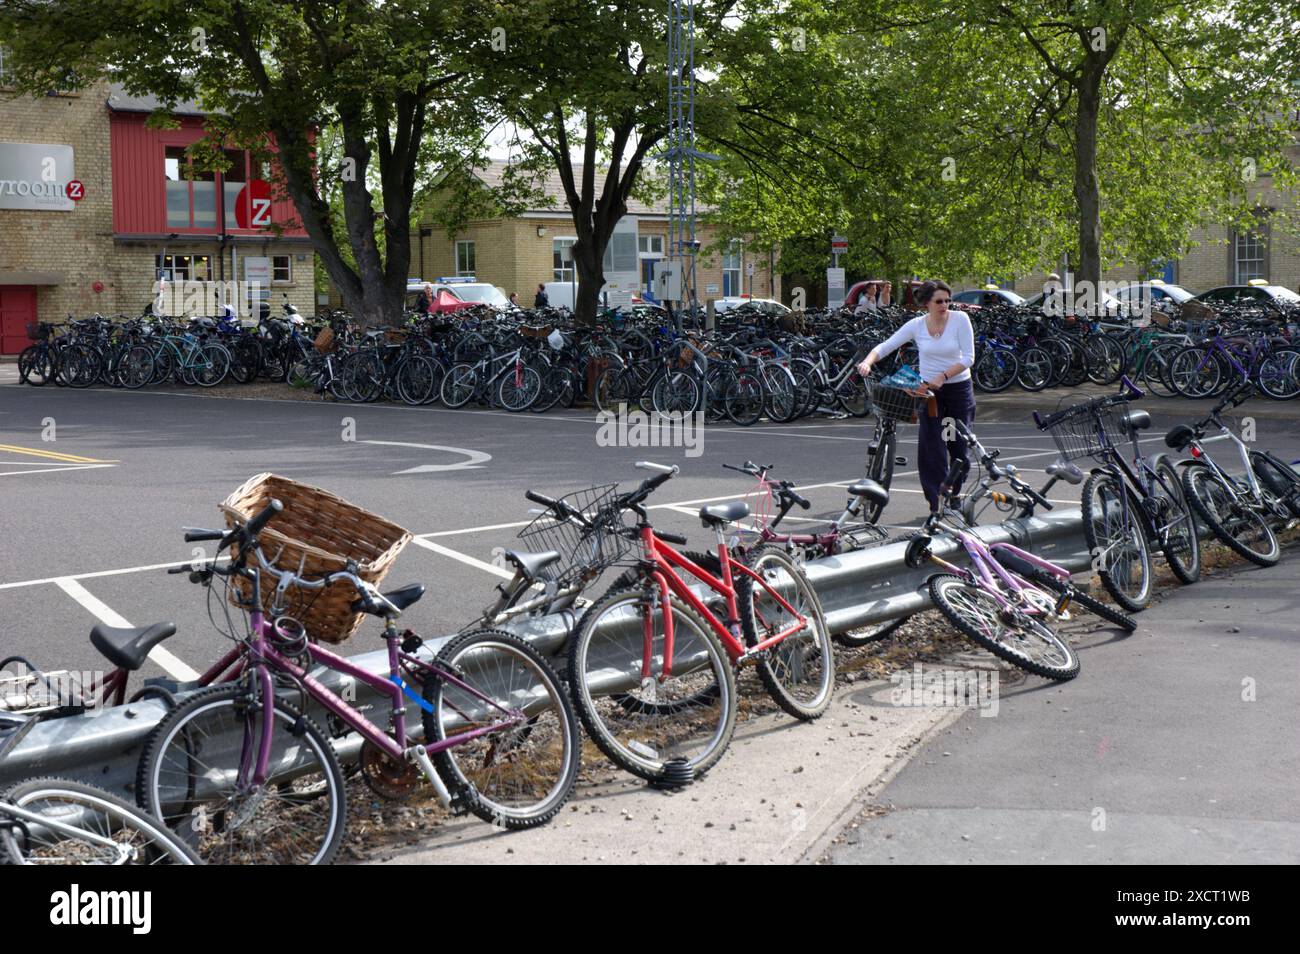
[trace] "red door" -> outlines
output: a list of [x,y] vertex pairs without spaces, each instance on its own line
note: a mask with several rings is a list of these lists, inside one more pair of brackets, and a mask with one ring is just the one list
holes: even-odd
[[0,286],[0,354],[17,354],[31,343],[27,334],[27,324],[36,322],[36,288],[32,286]]

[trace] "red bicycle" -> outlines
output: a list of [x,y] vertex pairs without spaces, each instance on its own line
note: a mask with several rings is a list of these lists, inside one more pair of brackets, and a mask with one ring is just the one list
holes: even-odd
[[[659,472],[634,491],[618,496],[607,506],[639,517],[634,528],[608,518],[599,522],[605,531],[639,539],[642,560],[583,615],[570,643],[570,683],[576,706],[589,735],[605,755],[632,774],[655,781],[686,782],[707,770],[721,757],[732,735],[736,716],[735,668],[752,663],[774,700],[788,713],[805,720],[819,717],[829,705],[834,681],[833,650],[819,599],[804,573],[791,556],[777,547],[760,547],[737,559],[723,534],[727,525],[749,516],[749,506],[739,501],[702,507],[698,517],[717,537],[718,576],[667,545],[687,543],[683,537],[653,529],[643,504],[652,492],[678,472],[678,468],[643,462],[636,467]],[[726,615],[721,619],[706,599]],[[692,586],[679,571],[699,582]]]

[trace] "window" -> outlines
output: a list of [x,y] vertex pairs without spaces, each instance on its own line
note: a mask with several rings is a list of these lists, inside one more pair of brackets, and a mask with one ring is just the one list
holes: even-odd
[[468,276],[473,277],[475,273],[475,241],[456,241],[456,276]]
[[292,283],[292,276],[291,255],[273,255],[271,258],[271,277],[273,283]]
[[647,257],[652,256],[663,257],[663,243],[664,237],[661,235],[641,235],[638,239],[638,245],[640,254]]
[[723,274],[723,297],[737,296],[743,294],[741,275],[741,266],[743,255],[742,243],[733,241],[723,256],[722,266]]
[[0,87],[8,85],[12,82],[12,72],[10,64],[12,59],[12,52],[6,47],[0,44]]
[[217,225],[216,192],[215,174],[210,171],[194,170],[184,146],[166,146],[164,164],[166,187],[167,225],[174,228],[215,229]]
[[226,150],[225,157],[231,164],[229,169],[222,174],[223,207],[227,229],[237,228],[236,207],[236,200],[239,194],[245,187],[248,179],[247,170],[248,159],[246,152]]
[[211,259],[210,255],[168,254],[157,254],[155,258],[155,279],[163,279],[169,282],[198,281],[209,281],[211,274]]
[[638,272],[638,261],[636,233],[629,231],[624,232],[613,232],[604,252],[603,267],[606,273],[613,272]]
[[554,238],[553,243],[553,280],[559,282],[572,282],[575,278],[573,264],[571,258],[566,262],[564,250],[571,249],[576,242],[576,238]]
[[1234,233],[1234,284],[1245,284],[1254,279],[1265,277],[1265,266],[1266,246],[1262,233]]

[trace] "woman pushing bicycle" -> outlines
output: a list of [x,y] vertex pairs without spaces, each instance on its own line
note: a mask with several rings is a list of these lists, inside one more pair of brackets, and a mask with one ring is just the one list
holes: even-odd
[[[951,417],[968,425],[974,422],[975,404],[970,368],[974,362],[974,335],[969,317],[963,311],[950,309],[951,289],[943,281],[933,280],[922,283],[915,300],[926,308],[926,312],[909,321],[890,337],[872,350],[857,368],[865,378],[877,362],[908,342],[915,342],[919,357],[919,372],[923,382],[916,393],[929,398],[925,412],[919,415],[918,448],[918,471],[923,491],[932,512],[939,510],[942,485],[949,471],[950,458],[969,460],[965,444],[954,434],[954,440],[944,441],[944,420]],[[960,488],[959,484],[950,490],[954,493]]]

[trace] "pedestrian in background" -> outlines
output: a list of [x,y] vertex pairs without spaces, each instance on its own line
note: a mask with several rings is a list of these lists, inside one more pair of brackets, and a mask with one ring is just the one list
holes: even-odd
[[415,308],[418,313],[427,314],[432,311],[434,298],[433,295],[433,289],[431,283],[426,283],[417,297]]
[[539,283],[535,297],[534,308],[542,308],[549,307],[549,299],[544,284]]

